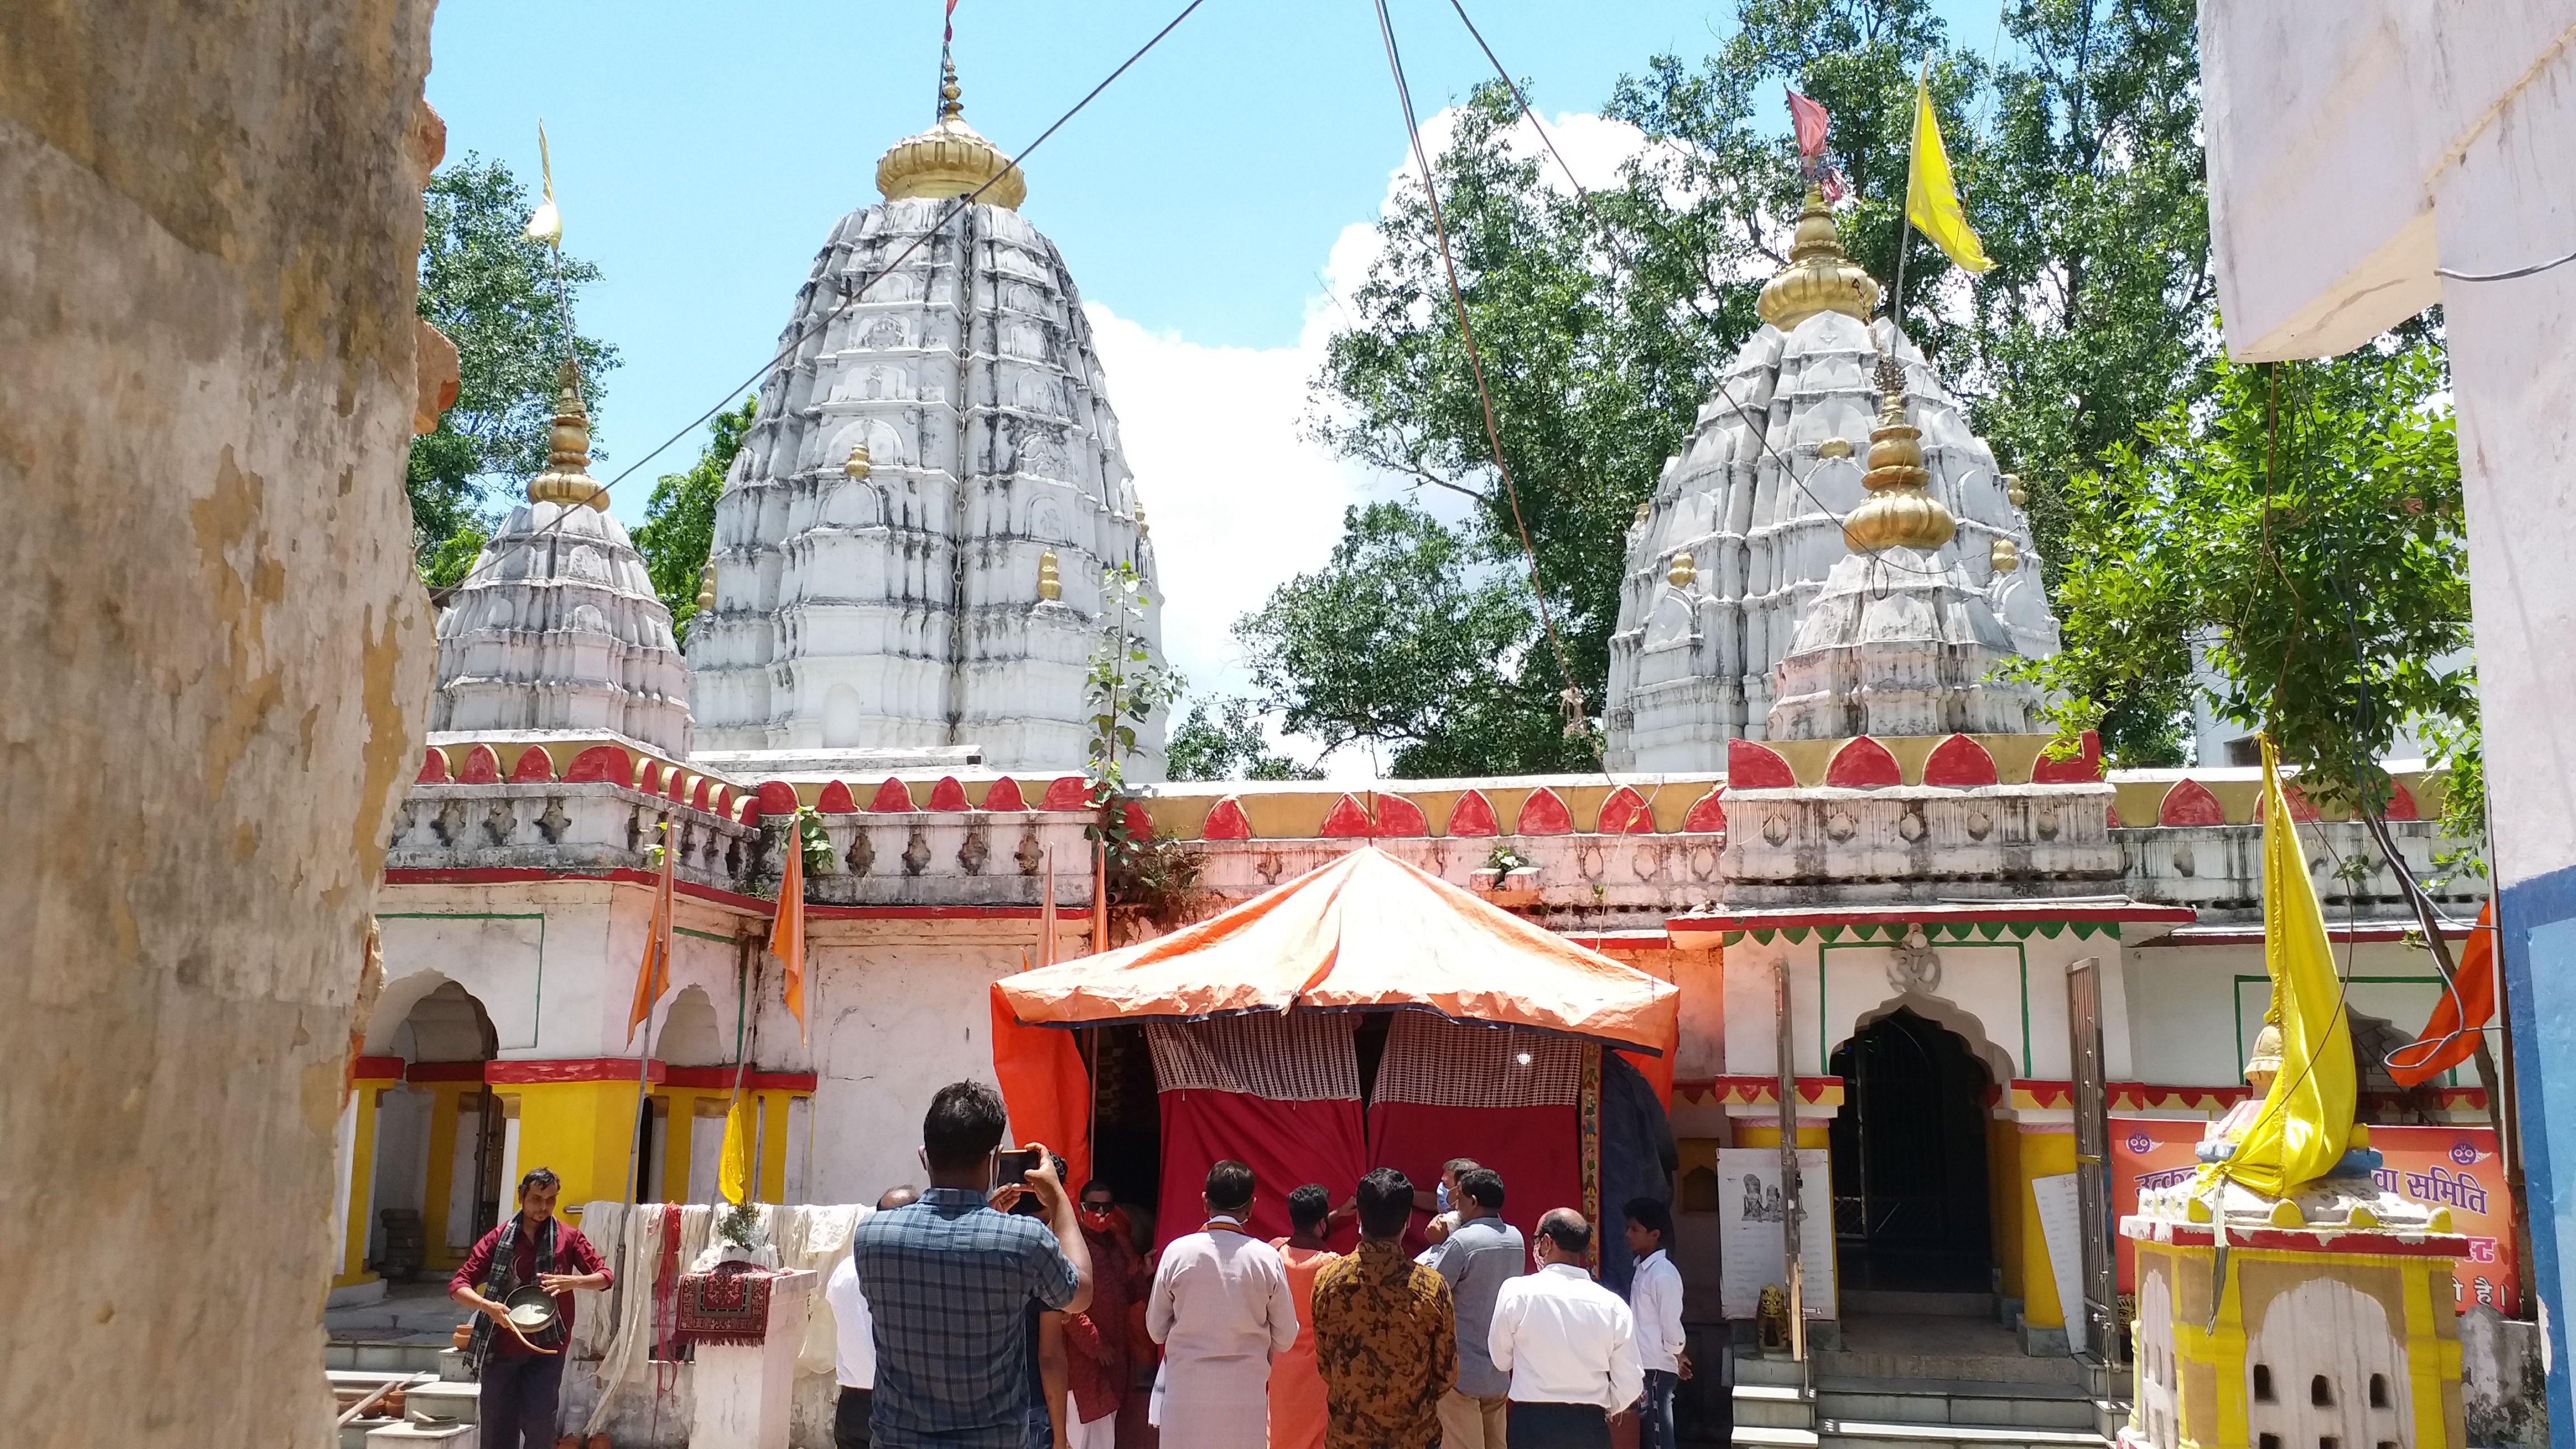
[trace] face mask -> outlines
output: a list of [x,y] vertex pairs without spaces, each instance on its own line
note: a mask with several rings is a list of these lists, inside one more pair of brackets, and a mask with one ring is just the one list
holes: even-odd
[[1099,1230],[1108,1230],[1112,1225],[1115,1210],[1114,1206],[1098,1206],[1086,1204],[1080,1208],[1080,1215],[1086,1226]]
[[1435,1198],[1438,1211],[1446,1213],[1450,1207],[1449,1189],[1444,1181],[1435,1186]]

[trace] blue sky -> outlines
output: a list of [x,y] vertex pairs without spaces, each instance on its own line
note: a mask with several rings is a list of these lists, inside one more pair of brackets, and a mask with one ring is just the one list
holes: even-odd
[[[1366,265],[1366,235],[1406,149],[1368,0],[1289,5],[1211,0],[1028,162],[1027,216],[1060,246],[1088,304],[1164,563],[1173,654],[1209,690],[1242,688],[1224,628],[1280,579],[1323,562],[1344,504],[1387,491],[1299,442],[1295,425],[1330,317],[1330,292]],[[427,94],[449,124],[449,160],[474,152],[504,160],[534,189],[537,118],[547,122],[567,250],[602,267],[577,324],[622,349],[598,422],[607,478],[728,394],[769,355],[819,246],[839,215],[877,200],[873,167],[886,146],[933,120],[940,19],[938,0],[847,5],[441,0]],[[1016,153],[1176,11],[1182,0],[1102,0],[1080,5],[961,0],[956,50],[968,121]],[[1640,0],[1616,7],[1473,0],[1468,10],[1547,118],[1597,111],[1619,78],[1662,50],[1696,61],[1720,44],[1734,5]],[[1488,69],[1445,0],[1399,0],[1393,7],[1417,106],[1429,113],[1462,96]],[[638,519],[651,475],[685,467],[701,441],[691,436],[616,491],[615,513]],[[1613,167],[1623,147],[1607,126],[1566,134],[1579,166]],[[1955,40],[1983,47],[1995,31],[1989,4],[1947,3]]]

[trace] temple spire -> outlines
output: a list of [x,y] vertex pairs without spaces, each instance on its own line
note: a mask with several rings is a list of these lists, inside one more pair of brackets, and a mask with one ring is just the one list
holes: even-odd
[[552,420],[548,466],[528,483],[527,496],[530,503],[549,502],[570,506],[586,503],[601,512],[607,509],[607,490],[587,473],[589,458],[589,429],[576,360],[568,356],[559,367],[556,411]]
[[887,200],[922,198],[946,201],[982,190],[978,202],[1015,210],[1026,199],[1026,178],[1009,157],[962,120],[961,92],[953,63],[943,54],[938,118],[930,129],[898,142],[883,155],[877,168],[877,184]]

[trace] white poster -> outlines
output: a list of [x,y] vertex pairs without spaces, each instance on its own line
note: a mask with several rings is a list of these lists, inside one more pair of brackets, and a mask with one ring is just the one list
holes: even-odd
[[[1765,1285],[1785,1283],[1784,1225],[1787,1216],[1780,1183],[1780,1154],[1775,1148],[1721,1148],[1716,1152],[1719,1187],[1722,1312],[1728,1319],[1751,1319],[1758,1315],[1760,1294]],[[1832,1199],[1827,1150],[1811,1148],[1798,1150],[1804,1209],[1801,1236],[1804,1316],[1813,1320],[1836,1317]]]
[[2031,1185],[2071,1350],[2079,1355],[2087,1351],[2088,1327],[2082,1301],[2082,1287],[2079,1192],[2075,1173],[2033,1178]]

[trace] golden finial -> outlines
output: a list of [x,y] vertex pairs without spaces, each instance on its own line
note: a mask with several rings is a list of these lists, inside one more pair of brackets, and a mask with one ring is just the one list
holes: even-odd
[[1819,187],[1811,186],[1793,238],[1790,263],[1766,283],[1757,301],[1757,311],[1765,322],[1785,332],[1819,313],[1833,310],[1867,323],[1880,295],[1880,285],[1842,251],[1835,221]]
[[931,129],[898,142],[880,158],[876,181],[886,200],[924,198],[947,201],[972,193],[992,182],[978,197],[979,203],[1015,209],[1026,199],[1026,178],[999,149],[964,122],[953,64],[944,61],[938,118]]
[[1998,537],[1990,544],[1989,554],[1991,569],[1998,574],[2007,574],[2017,571],[2020,565],[2020,557],[2016,546],[2010,538]]
[[2015,473],[2005,473],[2003,479],[2008,499],[2015,508],[2026,508],[2028,503],[2028,492],[2019,475]]
[[853,443],[851,451],[843,466],[844,475],[853,480],[864,480],[871,474],[871,453],[864,442]]
[[1680,551],[1674,555],[1668,567],[1667,578],[1669,584],[1677,588],[1688,588],[1696,580],[1696,568],[1694,556],[1689,551]]
[[1641,524],[1647,521],[1650,515],[1651,505],[1651,499],[1640,501],[1635,510],[1634,522]]
[[1150,527],[1147,521],[1146,510],[1140,502],[1135,508],[1134,515],[1139,537],[1144,537],[1150,535]]
[[576,361],[568,356],[559,367],[556,412],[552,419],[548,467],[528,483],[527,496],[530,503],[551,502],[568,507],[585,503],[600,511],[607,510],[607,490],[587,474],[589,433],[586,413],[580,389],[580,374]]
[[1062,590],[1057,555],[1051,548],[1041,552],[1038,568],[1038,594],[1041,600],[1053,602],[1061,600]]
[[1869,469],[1862,481],[1872,496],[1843,520],[1846,545],[1855,551],[1873,551],[1894,546],[1930,551],[1948,543],[1956,533],[1955,521],[1945,506],[1926,491],[1930,477],[1919,441],[1920,430],[1905,421],[1902,370],[1891,356],[1881,355],[1876,376],[1883,404],[1868,454]]
[[703,569],[699,589],[696,600],[697,608],[701,611],[712,609],[716,600],[716,572],[714,564],[710,561]]
[[1818,447],[1817,452],[1819,459],[1839,459],[1852,457],[1856,451],[1850,439],[1837,436],[1824,440]]

